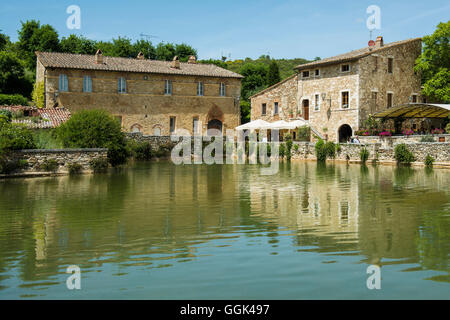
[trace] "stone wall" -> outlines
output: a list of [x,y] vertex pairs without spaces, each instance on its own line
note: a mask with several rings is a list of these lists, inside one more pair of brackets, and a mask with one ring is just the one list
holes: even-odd
[[153,150],[157,150],[160,148],[158,147],[163,147],[168,146],[172,144],[171,137],[169,136],[158,136],[144,135],[141,133],[127,133],[127,139],[131,139],[136,141],[139,142],[148,142],[151,146]]
[[[175,130],[184,129],[193,134],[193,121],[196,117],[201,123],[200,131],[206,132],[209,120],[218,120],[222,122],[224,131],[228,128],[234,128],[240,125],[240,102],[241,80],[237,78],[228,78],[170,75],[148,74],[125,72],[64,69],[47,69],[45,77],[46,107],[62,106],[73,112],[85,109],[99,108],[108,111],[120,120],[123,130],[129,132],[137,130],[147,135],[155,134],[164,135],[170,135],[170,118],[175,117]],[[58,92],[59,74],[66,74],[68,78],[68,92]],[[92,93],[83,92],[83,75],[89,75],[92,79]],[[126,79],[126,93],[120,95],[117,91],[119,76]],[[165,80],[171,80],[173,90],[171,95],[164,95]],[[204,96],[197,96],[197,82],[204,82]],[[42,67],[38,62],[37,73],[37,79],[41,80],[43,76]],[[220,83],[226,84],[226,96],[220,96]]]
[[37,172],[41,171],[40,167],[45,161],[52,160],[56,160],[60,166],[57,172],[63,173],[68,172],[68,165],[76,163],[82,165],[84,171],[90,171],[90,161],[94,159],[107,159],[107,149],[101,149],[66,149],[48,150],[44,149],[28,150],[24,150],[16,151],[9,156],[10,159],[15,159],[17,160],[22,159],[28,161],[28,167],[24,172]]
[[[357,144],[340,144],[340,151],[336,153],[336,160],[349,161],[360,161],[360,150],[365,147],[370,152],[369,161],[375,158],[382,162],[395,162],[394,153],[394,147],[386,147],[379,143],[367,145]],[[423,163],[427,155],[431,155],[435,160],[437,162],[450,164],[450,143],[414,143],[407,146],[416,158],[416,162]],[[298,151],[293,150],[293,159],[306,160],[316,160],[315,149],[315,144],[306,142],[294,142],[294,145],[299,145]]]
[[[367,144],[380,143],[387,146],[394,146],[401,143],[409,144],[414,143],[421,143],[422,138],[427,137],[426,135],[413,135],[409,136],[400,136],[384,137],[382,138],[378,136],[358,136],[359,141],[363,144]],[[450,142],[450,134],[443,134],[441,135],[431,135],[435,142]]]

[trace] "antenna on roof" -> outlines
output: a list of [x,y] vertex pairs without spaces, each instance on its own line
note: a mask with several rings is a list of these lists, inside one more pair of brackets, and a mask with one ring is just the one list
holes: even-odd
[[[160,39],[159,38],[158,36],[150,35],[142,33],[141,32],[140,37],[143,38],[145,37],[147,41],[151,42],[150,38],[156,38]],[[148,58],[151,59],[151,51],[149,47],[148,52]]]

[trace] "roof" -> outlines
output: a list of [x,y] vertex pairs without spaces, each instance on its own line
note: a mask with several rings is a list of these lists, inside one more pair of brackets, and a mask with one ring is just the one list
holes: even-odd
[[[30,117],[22,117],[18,119],[12,119],[11,123],[19,124],[23,124],[30,128],[42,129],[55,128],[59,126],[70,118],[71,114],[69,111],[63,108],[44,108],[40,109],[36,107],[24,106],[0,106],[0,110],[8,110],[12,112],[23,111],[27,110],[31,111]],[[43,120],[36,120],[36,117],[41,117]]]
[[125,72],[150,73],[161,74],[179,75],[202,76],[228,78],[243,78],[243,76],[212,64],[190,63],[180,63],[180,69],[172,68],[170,61],[163,61],[143,59],[124,58],[103,56],[103,63],[99,64],[95,63],[95,55],[89,55],[51,52],[36,52],[37,58],[46,68],[57,68],[87,70],[112,71]]
[[450,115],[450,104],[436,104],[414,103],[410,103],[402,105],[396,107],[385,110],[374,115],[375,118],[400,118],[398,117],[407,118],[445,118]]
[[250,99],[257,96],[269,91],[275,88],[288,81],[297,76],[297,74],[295,74],[291,76],[269,87],[261,91],[256,93],[248,98],[250,98]]
[[356,60],[375,53],[379,52],[383,50],[397,46],[406,44],[412,42],[419,41],[423,40],[420,38],[414,38],[385,44],[381,47],[377,48],[373,48],[370,50],[369,46],[343,54],[335,56],[312,62],[300,65],[293,69],[301,70],[308,69],[308,68],[321,66],[331,64],[347,62]]

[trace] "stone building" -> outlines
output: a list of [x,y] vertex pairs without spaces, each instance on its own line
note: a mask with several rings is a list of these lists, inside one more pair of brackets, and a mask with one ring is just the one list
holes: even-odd
[[242,76],[214,65],[196,63],[196,59],[192,56],[187,63],[181,63],[176,56],[172,62],[147,60],[140,53],[136,59],[103,56],[100,50],[94,55],[87,55],[60,53],[37,52],[37,68],[36,79],[37,83],[43,81],[45,89],[45,104],[46,108],[63,107],[73,113],[79,110],[99,108],[107,110],[120,120],[123,130],[129,132],[141,132],[147,135],[169,135],[181,129],[187,130],[191,133],[206,134],[207,129],[218,129],[224,132],[228,128],[234,128],[240,124],[240,93]]
[[412,39],[385,44],[382,37],[378,37],[376,41],[372,41],[368,47],[333,57],[297,66],[295,75],[251,97],[251,120],[262,119],[267,121],[286,120],[294,118],[302,118],[308,121],[313,128],[324,136],[333,141],[345,141],[359,129],[363,126],[369,115],[404,103],[417,102],[421,99],[421,76],[414,72],[415,61],[421,52],[422,43],[420,38]]

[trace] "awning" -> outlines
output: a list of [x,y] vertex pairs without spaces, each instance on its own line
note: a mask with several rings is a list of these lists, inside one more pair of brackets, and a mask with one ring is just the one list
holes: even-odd
[[447,118],[450,114],[450,104],[436,104],[414,103],[409,103],[402,105],[396,107],[385,110],[374,115],[375,118],[384,118],[388,119],[391,118]]

